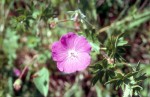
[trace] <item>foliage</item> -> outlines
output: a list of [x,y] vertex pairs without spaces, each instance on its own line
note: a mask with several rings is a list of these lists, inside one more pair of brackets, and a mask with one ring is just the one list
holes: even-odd
[[48,85],[49,81],[49,71],[45,68],[42,69],[35,74],[37,77],[34,78],[33,81],[35,85],[37,88],[41,93],[42,94],[45,96],[49,95],[48,94],[48,90],[49,84]]
[[[50,97],[123,97],[130,97],[134,96],[149,97],[150,75],[150,44],[149,46],[150,37],[149,33],[150,31],[149,26],[150,14],[149,7],[150,3],[149,0],[126,0],[128,1],[120,0],[23,0],[1,0],[0,3],[0,67],[0,97],[43,97],[41,96]],[[65,74],[56,70],[56,64],[51,57],[51,46],[53,42],[58,40],[60,36],[68,32],[73,32],[85,36],[92,46],[91,57],[92,59],[91,64],[87,70],[73,74]],[[19,89],[15,88],[13,85],[18,79],[21,83]],[[22,74],[17,75],[14,71],[16,69]]]

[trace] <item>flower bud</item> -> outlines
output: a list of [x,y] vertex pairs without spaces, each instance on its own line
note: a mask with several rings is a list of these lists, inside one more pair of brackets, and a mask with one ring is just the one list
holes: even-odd
[[55,28],[56,24],[56,22],[51,22],[50,24],[50,28]]
[[19,77],[14,83],[13,86],[16,91],[19,91],[21,87],[22,83],[22,81]]
[[113,64],[114,63],[114,59],[112,58],[107,58],[107,60],[109,64]]

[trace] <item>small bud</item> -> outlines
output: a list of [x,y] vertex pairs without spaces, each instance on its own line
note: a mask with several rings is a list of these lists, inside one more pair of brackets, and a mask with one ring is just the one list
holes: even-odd
[[114,63],[114,59],[112,58],[107,58],[107,60],[109,64],[113,64]]
[[16,91],[19,91],[21,87],[22,83],[22,81],[19,77],[14,83],[13,86]]
[[51,22],[50,24],[50,28],[55,28],[56,24],[56,22]]

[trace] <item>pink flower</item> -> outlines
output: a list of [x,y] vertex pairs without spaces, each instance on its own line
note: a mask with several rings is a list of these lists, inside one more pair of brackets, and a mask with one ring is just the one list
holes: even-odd
[[91,50],[91,47],[89,43],[86,39],[86,38],[82,36],[78,36],[78,35],[72,32],[70,32],[66,34],[61,37],[60,40],[52,44],[52,56],[53,60],[57,62],[57,68],[61,71],[62,71],[66,73],[72,73],[78,71],[80,71],[86,69],[89,64],[90,64],[91,58],[89,54]]

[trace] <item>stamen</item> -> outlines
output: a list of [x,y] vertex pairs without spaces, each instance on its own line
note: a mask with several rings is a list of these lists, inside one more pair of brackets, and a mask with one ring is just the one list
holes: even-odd
[[68,53],[68,57],[74,59],[72,58],[77,58],[78,57],[78,53],[74,50],[69,50]]

